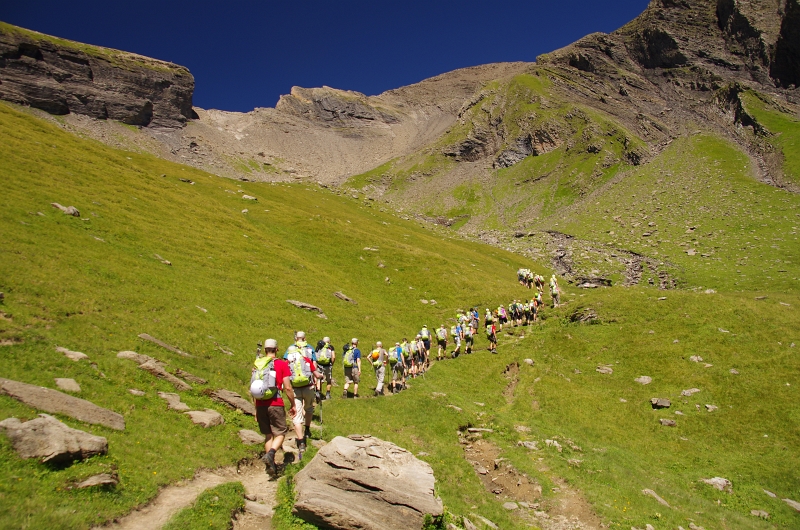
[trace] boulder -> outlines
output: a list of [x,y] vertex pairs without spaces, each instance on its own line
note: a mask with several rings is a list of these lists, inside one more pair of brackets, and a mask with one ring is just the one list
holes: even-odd
[[182,402],[180,397],[178,394],[172,393],[158,392],[157,396],[167,401],[168,409],[179,411],[186,411],[191,410],[189,406]]
[[295,477],[296,500],[293,511],[297,516],[318,527],[346,530],[357,528],[361,530],[381,530],[421,528],[425,514],[440,516],[443,512],[442,501],[434,496],[434,476],[430,465],[418,459],[411,453],[393,444],[370,436],[352,435],[348,438],[337,437],[321,449],[313,459]]
[[38,418],[23,423],[18,418],[9,418],[0,422],[0,429],[4,430],[20,457],[25,459],[34,458],[38,459],[42,462],[50,462],[54,463],[69,462],[107,453],[108,445],[106,438],[94,435],[69,427],[52,416],[45,414],[40,414]]
[[106,473],[95,475],[86,479],[75,486],[78,489],[82,489],[95,486],[114,486],[118,484],[119,480],[117,476]]
[[6,379],[0,378],[0,394],[7,395],[34,408],[51,413],[62,414],[87,423],[103,425],[118,430],[125,430],[125,422],[123,416],[115,412],[98,406],[90,402],[55,390]]
[[671,405],[671,401],[666,398],[657,398],[653,397],[655,398],[651,398],[651,405],[653,409],[658,409],[669,408]]
[[203,411],[190,411],[183,413],[189,416],[194,424],[202,425],[205,428],[207,428],[224,424],[224,417],[218,412],[211,409],[206,409]]
[[187,383],[179,379],[165,370],[163,365],[154,360],[150,360],[140,365],[139,368],[148,372],[171,383],[178,391],[187,391],[191,389],[191,386]]
[[66,348],[62,347],[56,347],[56,352],[64,354],[68,358],[76,362],[83,359],[87,359],[89,357],[85,354],[80,352],[70,350]]
[[247,429],[241,429],[238,433],[239,437],[243,444],[248,445],[254,445],[263,444],[265,441],[265,436],[255,431]]
[[62,390],[70,392],[75,392],[77,393],[81,391],[80,385],[73,379],[69,378],[55,378],[56,386]]
[[224,389],[220,389],[210,394],[211,398],[216,401],[224,403],[232,408],[237,409],[248,415],[255,416],[255,407],[252,401],[244,399],[240,394]]

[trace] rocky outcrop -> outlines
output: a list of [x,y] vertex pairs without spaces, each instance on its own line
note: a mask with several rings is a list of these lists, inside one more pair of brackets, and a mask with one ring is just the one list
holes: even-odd
[[443,511],[442,501],[434,496],[434,477],[431,467],[407,451],[391,443],[369,436],[352,435],[348,438],[337,437],[323,447],[306,467],[295,476],[296,500],[293,513],[320,528],[375,530],[421,528],[425,514],[440,516]]
[[373,105],[363,93],[334,89],[329,87],[315,88],[303,88],[295,86],[291,90],[291,94],[281,96],[275,108],[279,111],[296,116],[334,125],[339,125],[346,123],[352,125],[356,123],[368,124],[372,122],[388,124],[399,123],[399,117],[385,109]]
[[98,406],[90,402],[55,390],[6,379],[0,378],[0,394],[5,394],[29,406],[52,413],[62,414],[87,423],[103,425],[118,430],[125,430],[125,422],[123,416],[117,413]]
[[148,126],[181,127],[189,119],[197,117],[192,107],[194,79],[186,67],[121,51],[78,43],[0,23],[0,99],[40,109],[58,115],[73,113],[87,115],[95,118],[116,120],[131,125]]
[[255,416],[255,407],[252,401],[243,398],[240,394],[224,389],[220,389],[209,393],[210,397],[216,401],[223,403],[250,416]]
[[108,444],[106,438],[94,435],[69,427],[50,415],[40,413],[39,418],[22,423],[18,418],[9,418],[0,422],[0,429],[5,431],[13,446],[21,458],[36,458],[43,462],[59,463],[85,459],[96,455],[107,454]]

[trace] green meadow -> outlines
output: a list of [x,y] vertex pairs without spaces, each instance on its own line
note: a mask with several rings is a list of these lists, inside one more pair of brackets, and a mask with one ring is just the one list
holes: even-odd
[[[2,162],[0,289],[5,294],[0,321],[1,376],[52,388],[56,377],[72,377],[82,385],[81,397],[125,415],[127,427],[120,432],[59,417],[66,424],[109,438],[109,455],[59,468],[19,459],[4,436],[0,436],[0,526],[11,528],[85,528],[113,519],[154,498],[161,486],[192,476],[197,468],[224,466],[259,454],[260,447],[242,447],[236,431],[255,427],[255,421],[209,399],[203,390],[225,388],[245,395],[256,342],[272,336],[286,347],[294,330],[303,329],[314,339],[329,334],[338,347],[355,335],[366,348],[378,340],[390,342],[451,320],[458,308],[493,307],[530,294],[515,281],[521,265],[550,276],[550,268],[507,251],[458,239],[455,232],[431,230],[387,212],[380,202],[355,200],[317,187],[231,181],[149,156],[116,150],[72,135],[29,113],[4,104],[0,106]],[[689,528],[797,528],[800,516],[780,499],[800,500],[800,408],[800,336],[797,226],[800,221],[798,196],[755,181],[747,156],[710,133],[678,139],[647,165],[610,165],[593,181],[573,180],[590,193],[552,192],[564,200],[545,207],[525,226],[566,232],[600,247],[619,248],[658,258],[678,281],[679,289],[666,291],[643,285],[583,291],[565,284],[562,308],[545,310],[542,323],[500,334],[499,355],[490,355],[480,335],[475,354],[441,362],[398,395],[345,401],[336,387],[317,436],[326,439],[353,433],[371,434],[396,443],[431,463],[450,521],[478,513],[505,529],[527,528],[530,523],[484,487],[459,442],[459,431],[471,426],[493,429],[482,436],[518,469],[542,485],[542,505],[557,502],[565,487],[580,492],[603,522],[613,528]],[[155,392],[175,389],[115,355],[125,349],[148,354],[210,381],[180,395],[194,409],[212,408],[224,414],[226,425],[206,430],[167,408]],[[204,497],[171,524],[186,528],[225,528],[241,494],[233,487]],[[574,163],[573,175],[581,175],[579,156],[560,163],[554,151],[503,171],[509,180],[523,182],[551,164]],[[101,471],[116,471],[121,483],[113,489],[70,490],[77,481]],[[300,527],[290,515],[291,483],[282,483],[274,523],[279,528]],[[34,418],[38,411],[0,395],[0,417]],[[456,192],[466,210],[486,204],[482,192],[466,184]],[[186,359],[137,338],[146,332],[193,355]],[[588,307],[598,314],[594,324],[573,324],[569,316]],[[733,483],[732,493],[719,492],[700,480],[723,476]],[[56,345],[87,353],[89,361],[72,362],[55,351]],[[327,318],[288,305],[288,298],[320,306]],[[621,159],[625,142],[601,129],[608,146]],[[54,202],[80,209],[80,217],[66,216],[49,205]],[[367,368],[360,393],[369,396],[375,379]],[[670,409],[652,410],[652,397],[671,399]],[[641,492],[651,488],[670,504],[669,509]],[[332,296],[338,290],[357,301],[354,305]],[[769,521],[750,515],[750,510],[767,510]],[[539,451],[518,446],[519,441],[536,441]],[[129,387],[146,391],[144,398],[128,394]],[[633,381],[642,375],[653,379],[647,386]],[[676,427],[661,426],[660,419],[675,419]],[[516,376],[502,373],[516,362]],[[544,440],[559,441],[561,453]]]

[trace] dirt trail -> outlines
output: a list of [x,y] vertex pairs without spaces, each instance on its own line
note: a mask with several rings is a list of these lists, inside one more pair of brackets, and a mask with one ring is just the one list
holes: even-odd
[[[234,521],[234,530],[268,530],[272,528],[271,521],[278,482],[269,479],[265,472],[263,463],[258,459],[241,463],[237,466],[230,466],[213,470],[201,470],[192,479],[163,488],[152,502],[120,518],[113,523],[95,528],[95,530],[122,530],[157,529],[163,527],[176,513],[192,504],[203,491],[224,483],[237,481],[242,483],[246,492],[245,511],[237,515]],[[294,433],[290,432],[284,442],[284,455],[296,454]]]

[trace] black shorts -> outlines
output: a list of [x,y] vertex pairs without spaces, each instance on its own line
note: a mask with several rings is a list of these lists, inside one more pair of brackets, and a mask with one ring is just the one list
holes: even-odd
[[430,339],[425,339],[423,340],[423,344],[424,346],[426,351],[430,351]]

